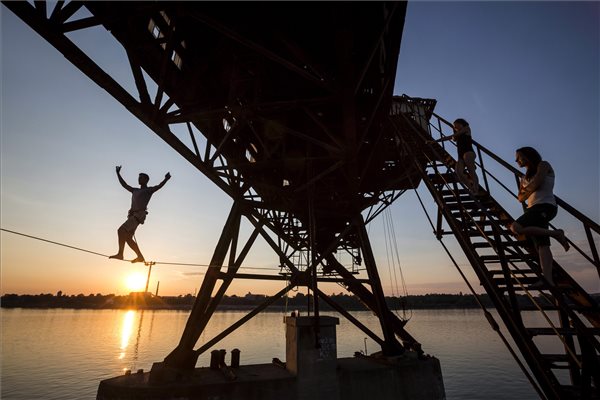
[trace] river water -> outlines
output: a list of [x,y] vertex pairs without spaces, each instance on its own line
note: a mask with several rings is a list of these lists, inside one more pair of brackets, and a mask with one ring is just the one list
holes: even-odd
[[[160,361],[174,348],[186,323],[188,312],[179,311],[87,310],[63,310],[2,309],[2,344],[1,399],[94,399],[100,380],[122,374],[126,369],[147,371],[153,362]],[[534,399],[538,398],[514,360],[479,310],[415,310],[406,329],[422,343],[424,351],[440,359],[447,398],[459,400],[474,399]],[[285,360],[285,333],[282,312],[266,312],[258,315],[219,343],[216,348],[228,350],[235,348],[241,349],[241,364],[269,363],[275,357]],[[337,328],[338,357],[350,357],[357,351],[375,352],[379,350],[375,343],[342,317]],[[217,312],[198,343],[205,342],[242,317],[246,312]],[[377,320],[368,312],[351,313],[377,333]],[[210,350],[200,357],[197,366],[208,366]],[[335,313],[321,313],[336,316]]]

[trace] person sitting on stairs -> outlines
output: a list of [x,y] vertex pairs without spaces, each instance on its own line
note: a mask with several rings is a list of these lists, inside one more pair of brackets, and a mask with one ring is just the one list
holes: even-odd
[[132,193],[132,199],[130,208],[127,219],[118,229],[118,242],[119,246],[118,253],[109,257],[111,259],[123,260],[124,246],[126,242],[136,254],[138,256],[130,262],[134,263],[139,262],[144,262],[145,260],[137,244],[133,238],[135,231],[139,225],[144,223],[147,214],[147,206],[153,194],[164,186],[171,176],[168,171],[163,180],[158,186],[148,186],[149,176],[143,172],[139,174],[138,182],[141,188],[133,188],[127,184],[120,174],[121,166],[117,166],[116,171],[119,182],[125,189]]
[[[554,170],[548,162],[543,160],[539,153],[533,147],[523,147],[516,150],[516,162],[520,168],[526,167],[526,174],[521,178],[518,196],[518,201],[528,203],[524,214],[511,224],[510,229],[516,235],[524,235],[530,237],[538,252],[540,264],[544,278],[552,287],[554,283],[552,274],[553,256],[550,247],[550,237],[556,239],[563,247],[565,251],[569,250],[569,243],[562,229],[549,230],[549,223],[557,214],[557,206],[553,191],[555,176]],[[546,286],[543,279],[531,284],[530,288],[540,288]]]

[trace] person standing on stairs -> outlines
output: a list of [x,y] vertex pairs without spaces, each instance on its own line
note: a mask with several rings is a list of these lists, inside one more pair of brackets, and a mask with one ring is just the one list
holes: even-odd
[[[455,168],[458,179],[469,188],[472,195],[478,195],[479,189],[479,184],[476,172],[476,166],[475,161],[476,157],[472,143],[471,129],[468,123],[465,119],[459,118],[454,121],[453,126],[454,135],[443,137],[432,142],[441,142],[449,140],[455,140],[457,147],[457,162]],[[467,174],[465,174],[465,168],[466,166]]]
[[[539,153],[533,147],[523,147],[516,150],[516,162],[520,168],[526,168],[526,174],[521,178],[518,196],[519,202],[528,204],[524,214],[511,224],[510,230],[516,235],[524,235],[530,237],[538,252],[540,264],[544,278],[550,285],[554,285],[552,273],[553,257],[550,247],[550,237],[554,238],[564,247],[565,251],[569,251],[569,243],[562,229],[549,230],[549,223],[557,214],[556,200],[553,193],[555,178],[554,170],[548,162],[543,160]],[[531,285],[530,288],[540,288],[545,286],[544,280],[540,280]]]
[[133,236],[139,224],[143,224],[146,218],[147,213],[147,206],[153,194],[164,186],[171,177],[170,173],[167,172],[162,182],[155,186],[148,186],[149,176],[144,173],[139,173],[138,182],[141,188],[133,188],[127,184],[120,174],[121,166],[116,166],[116,173],[120,184],[128,191],[132,193],[132,199],[130,208],[127,219],[118,229],[118,244],[119,246],[117,254],[110,256],[109,259],[114,259],[123,260],[124,246],[126,242],[136,254],[138,256],[130,262],[134,263],[139,262],[144,262],[145,260]]

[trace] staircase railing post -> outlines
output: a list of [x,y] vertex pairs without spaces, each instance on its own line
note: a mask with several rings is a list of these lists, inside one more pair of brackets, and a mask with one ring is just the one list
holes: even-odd
[[594,262],[595,265],[600,279],[600,259],[592,234],[590,227],[584,223],[584,227],[589,244],[592,255]]
[[484,181],[484,186],[487,193],[490,193],[490,189],[487,177],[487,172],[485,168],[481,150],[479,146],[477,145],[478,156],[479,162],[481,169],[482,177]]

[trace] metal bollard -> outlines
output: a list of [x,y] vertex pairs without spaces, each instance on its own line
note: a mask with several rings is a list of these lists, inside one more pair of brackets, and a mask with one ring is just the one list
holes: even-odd
[[219,360],[221,353],[219,350],[212,350],[211,352],[210,365],[210,369],[219,369]]
[[231,361],[230,366],[233,368],[238,368],[240,364],[240,350],[236,348],[231,351]]

